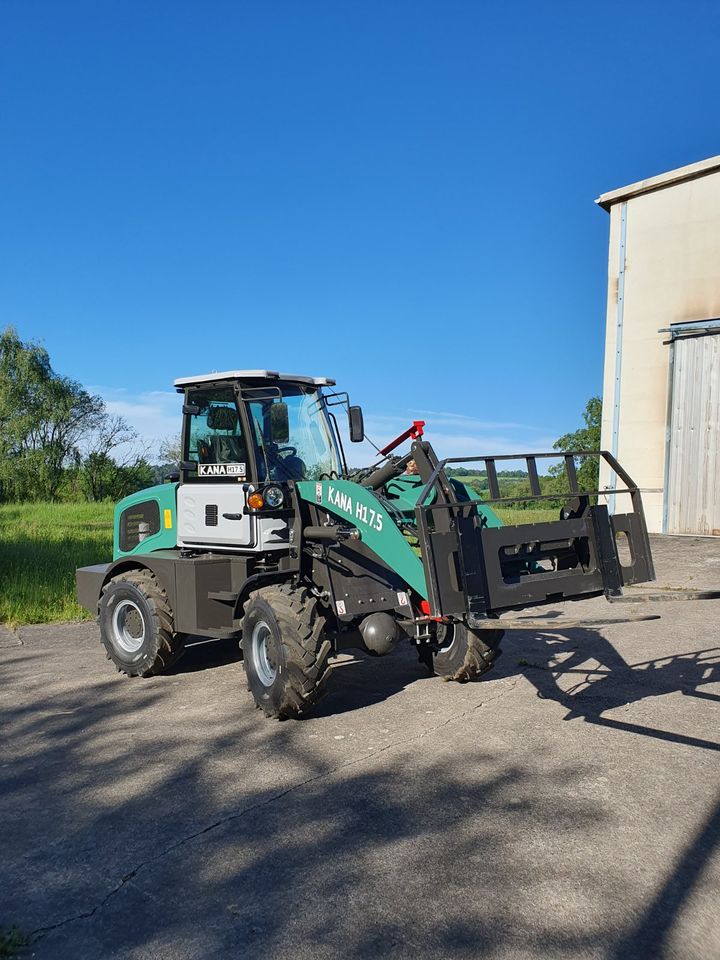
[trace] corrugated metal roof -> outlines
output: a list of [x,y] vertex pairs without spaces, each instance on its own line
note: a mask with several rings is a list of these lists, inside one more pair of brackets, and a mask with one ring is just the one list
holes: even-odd
[[603,194],[595,202],[607,211],[616,203],[627,200],[645,193],[665,188],[675,184],[698,178],[720,169],[720,156],[715,156],[710,158],[663,173]]
[[212,382],[224,380],[251,379],[277,380],[306,383],[318,386],[334,386],[337,381],[327,378],[311,377],[268,370],[238,370],[219,372],[213,372],[192,377],[179,378],[174,381],[174,386],[179,387],[208,382]]

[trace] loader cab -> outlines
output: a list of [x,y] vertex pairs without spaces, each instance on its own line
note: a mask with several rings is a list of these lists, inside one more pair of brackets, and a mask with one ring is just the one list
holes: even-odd
[[[288,513],[291,501],[289,485],[297,481],[338,477],[343,473],[342,449],[321,388],[335,383],[330,380],[259,371],[235,371],[175,381],[176,389],[184,394],[181,471],[178,492],[178,545],[185,547],[215,547],[236,551],[275,551],[288,548]],[[263,509],[253,508],[252,493],[267,493]]]

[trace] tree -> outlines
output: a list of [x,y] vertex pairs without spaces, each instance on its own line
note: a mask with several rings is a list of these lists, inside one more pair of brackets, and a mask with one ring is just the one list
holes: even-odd
[[159,453],[161,464],[178,466],[182,458],[182,439],[180,433],[177,436],[167,437],[160,443]]
[[[587,402],[583,415],[585,426],[573,432],[563,435],[553,444],[553,448],[560,451],[596,451],[600,450],[601,436],[602,402],[601,397],[593,396]],[[575,458],[579,486],[583,490],[597,490],[599,481],[599,460],[595,456],[585,458]]]
[[119,463],[112,455],[137,440],[137,434],[123,418],[109,415],[101,397],[91,395],[76,381],[59,375],[53,370],[47,351],[38,343],[21,341],[15,329],[9,326],[0,335],[0,500],[55,500],[63,487],[81,486],[91,500],[111,496],[118,487],[126,488],[138,482],[136,475],[146,478],[148,467],[142,456],[136,452],[127,454],[125,460]]
[[[80,473],[83,488],[88,500],[119,499],[134,491],[127,488],[133,486],[135,474],[147,478],[147,464],[142,454],[136,451],[138,435],[122,416],[105,414],[85,442],[85,454],[82,461]],[[124,450],[120,460],[117,454]],[[141,489],[142,484],[134,488]]]
[[117,502],[130,494],[155,484],[155,477],[153,469],[142,456],[135,457],[131,462],[119,463],[107,454],[93,452],[83,462],[81,475],[83,487],[89,500],[109,499]]
[[0,336],[0,488],[5,499],[54,499],[62,481],[64,466],[76,456],[81,438],[100,425],[104,411],[104,403],[100,397],[92,396],[78,383],[53,371],[47,351],[39,344],[22,342],[13,327],[7,327]]

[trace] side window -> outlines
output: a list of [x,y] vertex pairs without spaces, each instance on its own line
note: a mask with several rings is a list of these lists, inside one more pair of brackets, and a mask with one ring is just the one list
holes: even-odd
[[192,391],[188,395],[187,403],[200,409],[198,413],[189,415],[186,459],[198,462],[198,480],[212,477],[228,477],[234,479],[244,479],[247,472],[247,452],[232,388],[226,387],[209,390]]
[[139,545],[144,539],[155,534],[160,531],[160,512],[158,503],[154,500],[147,500],[127,508],[121,513],[119,521],[119,544],[121,552],[129,552]]

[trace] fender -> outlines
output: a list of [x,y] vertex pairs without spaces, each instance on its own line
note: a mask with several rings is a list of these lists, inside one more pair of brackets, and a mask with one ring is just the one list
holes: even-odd
[[123,556],[109,563],[79,568],[76,571],[77,594],[80,605],[97,617],[99,601],[103,588],[109,580],[119,573],[134,569],[148,569],[154,574],[166,593],[172,610],[176,609],[176,589],[175,566],[179,556],[179,550],[164,550],[146,554],[137,554],[131,557]]

